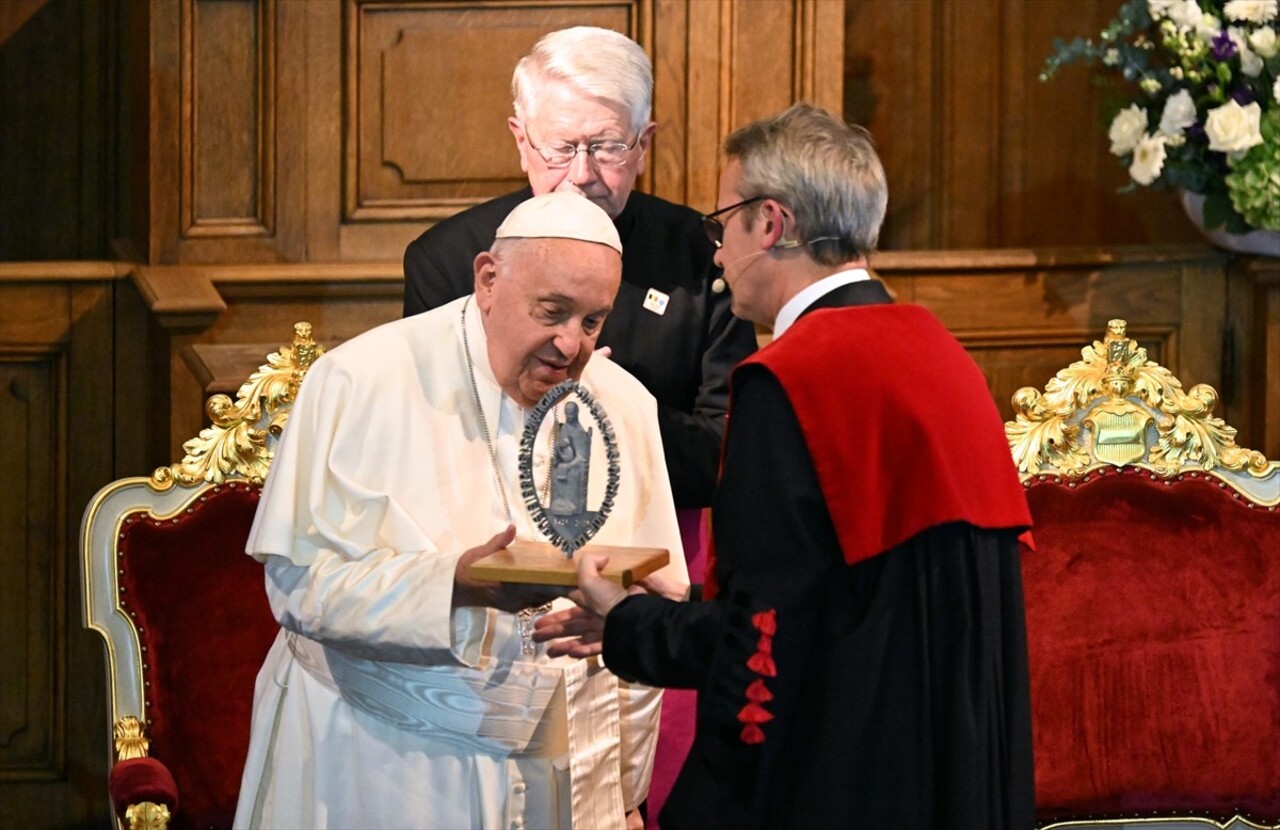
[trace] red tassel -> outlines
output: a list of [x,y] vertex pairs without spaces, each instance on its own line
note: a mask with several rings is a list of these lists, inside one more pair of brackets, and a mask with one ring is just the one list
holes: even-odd
[[768,677],[777,677],[777,669],[772,657],[768,654],[758,652],[751,657],[747,662],[748,667],[756,673]]
[[763,723],[773,719],[774,716],[763,707],[757,703],[749,703],[740,710],[737,716],[738,721],[745,723]]
[[761,729],[756,724],[748,724],[743,729],[741,733],[741,739],[744,743],[753,745],[763,743],[765,736]]
[[772,636],[776,633],[776,610],[770,608],[770,610],[756,613],[752,617],[752,625],[764,634]]
[[758,641],[757,650],[760,653],[772,655],[772,637],[766,634],[762,634]]
[[764,683],[763,679],[757,679],[748,686],[745,695],[748,700],[760,703],[771,701],[774,697]]

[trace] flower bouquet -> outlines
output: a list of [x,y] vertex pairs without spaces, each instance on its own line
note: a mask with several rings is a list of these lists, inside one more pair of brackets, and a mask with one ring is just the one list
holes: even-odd
[[1257,229],[1280,230],[1280,43],[1277,36],[1278,0],[1127,0],[1097,39],[1057,40],[1040,79],[1048,80],[1061,66],[1077,61],[1100,67],[1102,80],[1118,85],[1121,96],[1111,104],[1110,151],[1126,164],[1131,181],[1122,190],[1151,185],[1176,187],[1204,196],[1203,212],[1204,226],[1238,234]]

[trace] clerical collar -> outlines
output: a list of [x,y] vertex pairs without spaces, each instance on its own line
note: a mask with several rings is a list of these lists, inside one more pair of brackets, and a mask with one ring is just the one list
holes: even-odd
[[780,337],[801,315],[807,309],[820,298],[842,286],[870,279],[869,273],[864,268],[851,268],[825,277],[807,286],[785,303],[778,313],[773,328],[773,339]]

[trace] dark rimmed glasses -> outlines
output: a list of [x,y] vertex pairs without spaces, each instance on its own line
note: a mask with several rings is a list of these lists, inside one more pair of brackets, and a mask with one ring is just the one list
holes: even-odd
[[745,206],[767,198],[764,196],[752,197],[702,216],[701,221],[704,232],[716,249],[722,247],[725,228],[723,222],[718,217]]

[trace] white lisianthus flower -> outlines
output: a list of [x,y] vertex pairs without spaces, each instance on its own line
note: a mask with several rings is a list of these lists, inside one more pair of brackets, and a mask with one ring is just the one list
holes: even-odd
[[1147,125],[1147,111],[1136,104],[1132,104],[1117,114],[1109,128],[1108,136],[1111,141],[1110,153],[1118,156],[1126,154],[1134,149],[1146,131]]
[[1211,41],[1221,33],[1222,29],[1221,21],[1215,16],[1210,14],[1205,13],[1201,15],[1199,23],[1194,27],[1196,34],[1202,39],[1206,41]]
[[1276,29],[1269,27],[1260,27],[1248,35],[1248,42],[1253,51],[1262,58],[1269,59],[1278,53]]
[[1228,30],[1228,35],[1237,49],[1241,67],[1241,72],[1248,77],[1255,78],[1260,75],[1264,67],[1264,61],[1250,49],[1247,35],[1244,30],[1232,26]]
[[1129,174],[1134,181],[1143,186],[1148,186],[1160,176],[1166,156],[1165,143],[1163,137],[1156,135],[1144,135],[1137,144],[1134,150],[1133,160],[1129,168]]
[[1180,3],[1182,0],[1148,0],[1148,11],[1153,20],[1157,21],[1167,16],[1172,8]]
[[1203,18],[1203,14],[1196,0],[1181,0],[1170,5],[1165,12],[1168,18],[1183,31],[1197,30]]
[[1263,141],[1260,131],[1261,107],[1256,101],[1244,107],[1232,99],[1227,104],[1209,111],[1204,128],[1209,139],[1209,149],[1214,151],[1235,154],[1242,153]]
[[1188,127],[1195,123],[1196,117],[1196,108],[1189,90],[1183,89],[1173,95],[1166,101],[1162,114],[1159,126],[1160,133],[1166,136],[1178,136]]
[[1277,15],[1278,0],[1229,0],[1224,7],[1224,14],[1229,18],[1234,20],[1261,24],[1274,19]]

